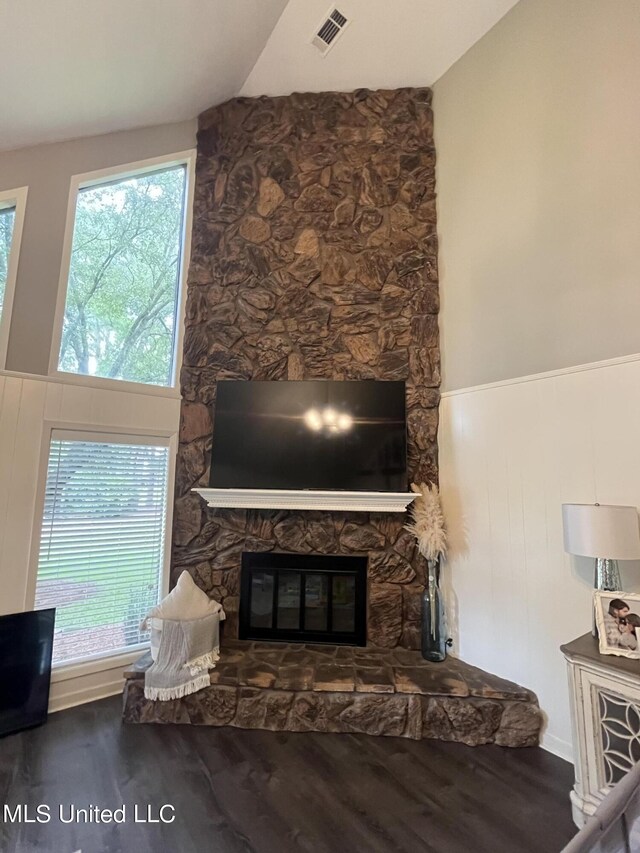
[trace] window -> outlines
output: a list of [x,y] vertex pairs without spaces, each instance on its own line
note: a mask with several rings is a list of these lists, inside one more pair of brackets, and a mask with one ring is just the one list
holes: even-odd
[[17,269],[21,237],[26,202],[27,188],[19,189],[0,193],[0,368],[4,368],[9,334],[9,327]]
[[62,372],[163,386],[174,385],[176,341],[178,319],[187,179],[187,166],[183,163],[150,171],[78,185],[61,336],[56,367]]
[[15,204],[0,207],[0,317],[2,311],[8,275],[9,265],[15,221]]
[[118,436],[88,437],[84,434],[54,430],[51,436],[38,563],[35,603],[36,609],[56,607],[53,662],[58,664],[125,650],[148,640],[140,629],[140,623],[148,609],[159,601],[164,563],[169,447]]

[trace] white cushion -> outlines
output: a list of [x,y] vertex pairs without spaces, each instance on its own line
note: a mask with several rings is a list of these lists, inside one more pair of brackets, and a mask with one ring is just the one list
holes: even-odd
[[147,613],[146,619],[192,620],[201,618],[212,613],[218,613],[222,609],[219,603],[209,598],[206,593],[197,586],[189,572],[185,570],[181,574],[175,587],[162,601]]
[[197,586],[189,572],[185,570],[181,574],[175,587],[161,602],[149,611],[142,625],[151,628],[151,636],[150,640],[152,659],[156,660],[161,637],[163,619],[186,621],[201,618],[212,613],[218,613],[221,621],[226,618],[222,606],[217,602],[209,598],[206,593]]

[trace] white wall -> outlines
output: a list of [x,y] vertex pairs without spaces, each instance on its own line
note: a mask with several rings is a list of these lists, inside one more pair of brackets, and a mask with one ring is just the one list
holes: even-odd
[[[570,757],[570,718],[564,661],[558,647],[590,629],[593,568],[588,560],[572,561],[562,552],[561,502],[595,502],[640,505],[640,363],[637,359],[640,319],[640,3],[634,0],[521,0],[434,85],[443,376],[440,440],[441,483],[456,545],[450,564],[451,602],[459,656],[535,690],[548,717],[545,746]],[[640,566],[626,566],[623,581],[630,591],[640,588]],[[593,363],[628,355],[629,363],[601,366]],[[592,365],[594,369],[572,372],[571,365]],[[562,373],[539,377],[541,370]]]
[[[51,428],[55,426],[106,432],[113,430],[135,434],[164,435],[177,440],[180,402],[177,390],[168,390],[166,395],[140,393],[69,384],[64,381],[0,373],[0,614],[32,609],[35,584],[35,569],[39,544],[37,532],[42,509],[40,492],[46,477],[45,455]],[[107,661],[62,668],[52,676],[51,710],[122,691],[122,670],[131,659],[139,656],[139,652]],[[168,489],[170,510],[173,496],[173,464]],[[172,517],[169,511],[168,526],[170,531]]]
[[442,309],[441,320],[444,389],[448,390],[637,352],[640,321],[640,55],[640,3],[636,0],[522,0],[434,85],[434,100]]
[[[590,630],[594,561],[563,554],[561,508],[562,502],[593,502],[640,505],[640,355],[624,360],[588,365],[583,370],[563,371],[444,394],[440,424],[440,475],[445,513],[451,529],[452,549],[446,572],[456,654],[469,662],[534,690],[548,719],[543,745],[566,758],[571,758],[570,718],[566,672],[559,646]],[[621,563],[624,589],[640,590],[640,563]]]

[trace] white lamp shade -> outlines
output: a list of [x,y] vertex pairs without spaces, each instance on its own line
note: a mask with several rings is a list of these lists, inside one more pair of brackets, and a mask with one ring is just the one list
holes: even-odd
[[637,507],[625,506],[589,504],[562,504],[563,516],[564,550],[570,554],[616,560],[631,560],[640,559],[640,532]]

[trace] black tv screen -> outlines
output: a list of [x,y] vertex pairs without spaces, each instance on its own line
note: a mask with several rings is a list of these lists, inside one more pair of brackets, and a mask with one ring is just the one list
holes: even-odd
[[46,721],[48,712],[55,611],[50,609],[0,616],[0,736],[38,725]]
[[221,381],[217,385],[210,484],[211,488],[372,491],[407,491],[406,454],[405,382],[363,381]]

